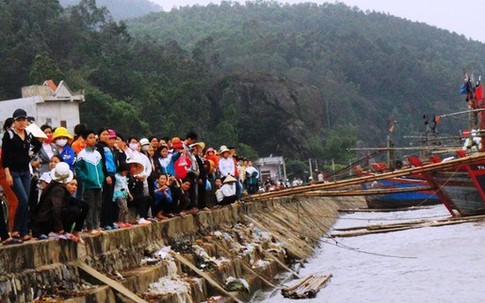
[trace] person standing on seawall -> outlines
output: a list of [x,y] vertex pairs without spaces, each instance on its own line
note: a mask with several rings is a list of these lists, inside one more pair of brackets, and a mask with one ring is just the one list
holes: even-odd
[[31,159],[30,154],[31,144],[33,147],[33,154],[37,153],[41,147],[41,142],[34,137],[26,130],[27,124],[27,113],[22,109],[16,109],[12,116],[14,120],[13,126],[4,135],[2,141],[2,160],[5,171],[6,179],[7,184],[12,187],[18,200],[18,206],[15,215],[12,237],[21,238],[25,241],[30,239],[28,224],[28,198],[30,189],[31,175],[29,168],[29,164]]

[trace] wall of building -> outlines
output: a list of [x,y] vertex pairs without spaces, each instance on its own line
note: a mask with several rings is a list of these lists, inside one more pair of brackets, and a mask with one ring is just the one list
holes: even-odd
[[36,122],[39,126],[46,123],[54,127],[63,126],[67,128],[72,134],[73,132],[74,126],[80,122],[79,108],[79,104],[76,102],[64,102],[58,101],[54,102],[50,101],[46,101],[48,102],[41,103],[37,105]]
[[0,101],[0,122],[2,127],[7,118],[12,117],[13,112],[17,109],[20,108],[24,109],[28,115],[35,117],[37,110],[36,103],[42,100],[39,96],[23,98]]
[[21,108],[25,110],[29,116],[33,116],[36,120],[36,124],[40,126],[44,124],[48,124],[54,127],[63,126],[61,121],[64,121],[67,128],[72,133],[75,125],[80,123],[79,106],[79,102],[61,101],[43,101],[42,97],[38,96],[31,97],[1,101],[0,102],[1,109],[0,112],[0,122],[2,126],[7,118],[11,117],[13,113],[17,108]]

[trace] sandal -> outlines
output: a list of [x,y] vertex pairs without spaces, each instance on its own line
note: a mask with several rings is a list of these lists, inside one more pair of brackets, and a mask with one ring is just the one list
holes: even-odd
[[20,239],[20,233],[16,231],[11,233],[11,237],[14,238]]

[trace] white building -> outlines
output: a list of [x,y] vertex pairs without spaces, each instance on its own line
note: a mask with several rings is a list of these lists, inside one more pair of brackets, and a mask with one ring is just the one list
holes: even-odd
[[75,125],[80,123],[79,104],[85,101],[84,93],[73,93],[63,80],[57,85],[51,80],[47,80],[41,85],[26,86],[22,88],[22,98],[0,101],[0,122],[2,126],[6,118],[9,118],[17,108],[21,108],[25,110],[28,115],[35,118],[35,123],[39,126],[47,124],[53,127],[64,126],[72,133]]
[[286,180],[287,178],[285,161],[283,157],[274,157],[271,155],[270,157],[260,158],[256,161],[253,162],[254,167],[256,167],[260,173],[260,178],[263,182],[270,178],[274,181],[281,180]]

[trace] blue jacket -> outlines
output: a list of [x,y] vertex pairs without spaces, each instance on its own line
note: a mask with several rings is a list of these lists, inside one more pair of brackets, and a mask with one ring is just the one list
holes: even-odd
[[69,145],[65,145],[59,155],[63,160],[64,162],[68,163],[70,168],[74,173],[76,156],[74,151]]
[[155,182],[155,188],[154,204],[158,206],[159,205],[163,203],[165,204],[169,204],[172,203],[172,196],[170,188],[166,188],[168,189],[164,192],[158,191],[158,184],[159,183]]

